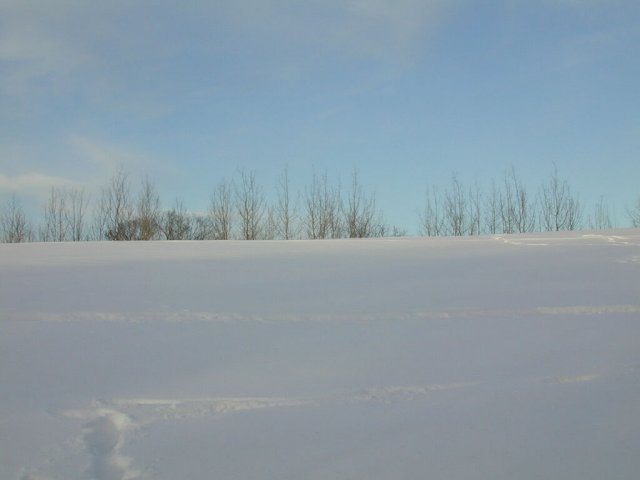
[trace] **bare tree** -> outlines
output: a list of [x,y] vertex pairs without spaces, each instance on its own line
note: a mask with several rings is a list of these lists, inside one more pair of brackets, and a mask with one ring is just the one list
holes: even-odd
[[628,216],[631,222],[633,227],[640,227],[640,196],[639,196],[634,207],[631,208],[629,207],[626,208]]
[[285,168],[277,179],[276,190],[277,198],[275,207],[271,211],[270,217],[275,230],[275,234],[280,238],[287,240],[297,237],[297,202],[291,197],[288,170],[285,166]]
[[255,176],[255,171],[250,171],[240,170],[240,179],[235,191],[236,195],[236,206],[240,220],[241,238],[247,240],[254,240],[259,239],[262,234],[263,223],[263,219],[265,212],[265,198],[261,187],[257,184]]
[[483,200],[477,181],[469,188],[468,199],[468,206],[469,204],[468,215],[469,220],[467,230],[469,235],[480,235],[482,232],[482,218],[483,216],[482,212]]
[[521,233],[534,231],[535,227],[535,204],[531,199],[527,190],[517,176],[514,168],[512,168],[504,175],[504,190],[500,194],[500,213],[503,232],[509,234],[519,232]]
[[67,223],[70,234],[70,239],[73,241],[80,241],[84,238],[85,217],[88,201],[85,197],[83,189],[78,189],[74,188],[69,191],[68,198]]
[[601,196],[598,201],[595,205],[593,210],[593,214],[589,218],[589,229],[600,230],[613,228],[613,222],[610,213],[609,208],[603,197]]
[[276,216],[277,216],[276,207],[271,205],[265,207],[265,217],[263,223],[260,239],[267,240],[271,240],[279,238]]
[[[322,224],[321,226],[322,208],[322,200],[323,200],[320,182],[315,171],[314,171],[311,185],[305,192],[304,204],[306,216],[304,220],[307,236],[312,239],[324,238],[325,232]],[[324,178],[326,184],[326,172]]]
[[190,238],[191,234],[191,224],[189,216],[182,200],[177,197],[172,208],[162,214],[160,224],[160,231],[166,240],[186,240]]
[[541,222],[542,228],[547,231],[574,230],[579,228],[582,214],[579,200],[577,196],[573,196],[567,181],[559,179],[558,174],[557,167],[555,167],[547,183],[542,186],[540,194]]
[[349,238],[364,238],[377,236],[381,236],[384,232],[384,228],[381,216],[376,207],[375,194],[367,196],[364,192],[358,180],[358,171],[354,170],[352,174],[351,190],[348,196],[344,214],[345,224]]
[[44,220],[40,235],[41,240],[45,242],[62,242],[68,239],[69,227],[68,221],[69,213],[67,207],[67,202],[66,193],[58,188],[52,187],[50,191],[49,199],[44,209]]
[[442,202],[436,188],[433,186],[431,190],[427,189],[425,193],[425,206],[420,216],[421,229],[423,234],[427,236],[439,236],[444,234],[444,223]]
[[160,230],[161,215],[160,204],[160,200],[153,183],[146,177],[142,184],[142,188],[140,192],[136,206],[135,220],[137,231],[134,237],[139,240],[151,240],[158,237]]
[[389,233],[385,226],[385,231],[382,236],[386,236],[388,235],[392,237],[404,237],[408,236],[408,233],[406,229],[399,227],[398,227],[394,225]]
[[93,220],[91,228],[90,238],[93,240],[102,240],[107,238],[107,219],[106,215],[107,211],[106,198],[104,194],[104,190],[103,189],[93,211]]
[[340,216],[342,202],[339,187],[330,189],[326,172],[320,177],[314,171],[311,186],[305,190],[304,205],[305,213],[304,224],[308,238],[315,239],[338,238],[342,237],[343,228]]
[[13,194],[0,211],[0,233],[2,242],[7,243],[19,243],[31,241],[33,237],[32,230],[21,205]]
[[191,228],[190,239],[195,240],[209,240],[214,238],[211,220],[209,215],[193,214],[191,218]]
[[489,197],[485,197],[484,205],[485,211],[484,215],[486,232],[490,234],[497,234],[500,230],[500,195],[496,186],[495,181],[492,181],[492,186]]
[[224,180],[214,189],[211,196],[210,205],[208,214],[211,225],[212,233],[212,238],[218,240],[231,240],[233,213],[233,185]]
[[50,193],[48,201],[44,208],[44,220],[41,228],[40,235],[41,240],[46,242],[79,241],[83,239],[84,231],[84,220],[87,204],[83,190],[74,188],[68,191],[52,187]]
[[468,234],[468,218],[467,220],[468,206],[463,186],[455,174],[452,177],[451,190],[445,191],[443,203],[444,211],[444,223],[446,230],[446,234],[454,236],[462,236]]
[[514,183],[517,201],[516,216],[516,224],[518,232],[522,233],[534,231],[536,227],[535,218],[535,214],[536,208],[535,201],[532,201],[528,192],[521,182]]
[[567,219],[566,229],[572,231],[578,230],[582,228],[583,215],[583,211],[578,197],[577,196],[570,199],[568,207],[569,211]]
[[516,217],[517,203],[516,196],[513,190],[512,184],[507,174],[505,174],[503,185],[503,189],[499,195],[499,200],[500,222],[502,226],[502,233],[511,234],[516,232]]
[[479,235],[482,230],[482,213],[483,201],[477,182],[467,190],[454,172],[451,178],[451,184],[449,189],[440,194],[434,186],[426,192],[425,206],[421,214],[421,227],[422,233],[428,236],[437,236],[448,235],[452,236]]
[[131,195],[128,174],[120,167],[110,180],[107,186],[103,188],[98,207],[96,222],[96,235],[100,238],[105,238],[109,240],[134,240],[136,232],[136,224],[134,216],[134,207],[131,200]]

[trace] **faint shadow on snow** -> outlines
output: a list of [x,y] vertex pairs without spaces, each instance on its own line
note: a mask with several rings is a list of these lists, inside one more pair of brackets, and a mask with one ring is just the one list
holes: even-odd
[[535,310],[538,314],[550,316],[559,315],[566,315],[585,316],[613,314],[627,314],[640,313],[640,305],[602,305],[598,306],[594,305],[577,305],[575,306],[549,307],[540,307]]
[[[175,399],[167,398],[117,398],[110,400],[97,400],[88,408],[52,412],[66,418],[83,421],[79,445],[90,457],[86,478],[93,480],[133,480],[147,478],[141,469],[135,468],[133,459],[121,453],[127,439],[149,425],[168,420],[183,420],[197,418],[213,418],[233,414],[240,414],[251,411],[274,409],[286,409],[327,405],[349,405],[363,403],[393,403],[417,400],[444,391],[475,385],[475,383],[453,383],[421,385],[372,387],[350,393],[314,398],[272,397],[228,397]],[[36,474],[34,470],[22,471],[19,480],[51,480]]]
[[43,476],[36,473],[30,472],[24,473],[24,472],[19,475],[18,480],[53,480],[49,477]]
[[580,237],[573,235],[561,236],[555,235],[543,236],[545,235],[525,236],[514,236],[510,235],[504,236],[498,235],[493,237],[494,240],[502,242],[507,245],[520,246],[555,246],[570,242],[571,243],[579,242],[581,240],[589,240],[599,242],[597,243],[587,243],[587,245],[593,245],[605,243],[620,246],[640,246],[640,245],[628,237],[616,235],[590,234],[584,234]]
[[628,246],[640,246],[640,244],[632,241],[629,237],[614,235],[590,234],[583,234],[582,238],[596,239],[603,240],[608,243],[617,245]]
[[624,259],[622,259],[616,260],[616,263],[623,264],[640,264],[640,255],[635,255]]
[[83,437],[87,451],[91,454],[92,458],[91,472],[94,478],[98,480],[122,480],[126,478],[135,478],[136,475],[132,475],[131,469],[132,459],[118,454],[118,451],[123,439],[123,433],[116,419],[110,416],[102,416],[85,424]]
[[383,403],[390,403],[412,401],[445,391],[477,385],[477,382],[399,386],[379,386],[367,388],[344,395],[330,395],[322,397],[312,398],[278,397],[230,397],[179,399],[145,398],[116,398],[108,402],[104,401],[104,405],[109,405],[113,408],[135,415],[144,425],[165,420],[213,417],[259,410],[310,407],[326,405],[347,405],[372,402]]
[[539,380],[543,383],[550,384],[570,384],[588,382],[596,380],[601,378],[603,374],[595,373],[585,374],[572,376],[568,376],[546,377]]
[[113,399],[110,404],[120,409],[135,412],[137,416],[151,422],[158,420],[183,419],[215,416],[246,411],[313,405],[314,401],[293,398],[279,397],[224,397],[219,398],[170,399],[148,398]]
[[[309,408],[325,405],[344,406],[369,403],[376,404],[391,404],[426,400],[449,391],[479,386],[482,382],[456,382],[439,384],[373,386],[349,393],[312,398],[276,397],[225,397],[203,398],[118,398],[96,401],[90,408],[79,410],[68,410],[56,412],[64,417],[83,421],[80,442],[84,451],[90,455],[90,462],[86,474],[90,480],[140,480],[148,475],[135,466],[133,459],[124,455],[122,451],[127,439],[149,425],[168,420],[182,420],[198,418],[213,418],[233,414],[241,414],[251,411],[276,409]],[[578,384],[600,380],[611,375],[636,374],[640,371],[640,365],[627,365],[623,370],[603,373],[590,372],[570,375],[533,378],[526,381],[554,386]],[[18,480],[52,480],[38,474],[33,470],[22,472]]]
[[133,468],[133,459],[120,453],[127,434],[136,430],[137,426],[128,415],[112,409],[101,408],[82,410],[72,410],[61,412],[65,417],[88,420],[82,427],[82,439],[84,448],[91,457],[90,463],[87,473],[89,479],[96,480],[134,480],[140,478],[140,472]]
[[368,388],[361,391],[359,393],[348,399],[349,403],[374,402],[391,403],[415,400],[428,395],[435,393],[477,385],[479,382],[460,382],[462,383],[436,384],[412,386],[392,386]]
[[[44,312],[23,312],[4,314],[0,313],[0,321],[87,322],[114,322],[131,323],[146,322],[185,323],[192,322],[235,323],[242,322],[270,324],[288,322],[292,323],[319,322],[361,322],[390,320],[439,320],[457,318],[491,318],[569,315],[602,315],[640,313],[640,304],[593,304],[585,305],[547,306],[515,308],[493,308],[455,307],[440,309],[415,309],[407,311],[344,313],[337,312],[327,313],[291,313],[281,312],[266,316],[235,313],[206,312],[185,310],[173,311],[109,312],[83,311],[58,313]],[[617,261],[627,263],[640,263],[640,256],[635,256],[630,259]]]
[[549,246],[551,243],[544,242],[539,239],[531,238],[522,238],[516,239],[512,238],[508,238],[501,236],[495,236],[494,239],[498,241],[502,241],[504,243],[508,245],[523,246]]

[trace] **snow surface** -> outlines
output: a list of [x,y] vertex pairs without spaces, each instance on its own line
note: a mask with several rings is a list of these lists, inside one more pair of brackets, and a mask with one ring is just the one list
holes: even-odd
[[40,480],[225,479],[541,479],[636,479],[640,464],[640,230],[623,230],[601,233],[547,234],[449,239],[386,239],[347,241],[87,243],[0,245],[0,479]]

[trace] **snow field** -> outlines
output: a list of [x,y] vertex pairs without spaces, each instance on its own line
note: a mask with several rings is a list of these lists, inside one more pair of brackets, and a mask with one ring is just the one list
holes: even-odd
[[640,465],[640,291],[640,231],[622,230],[602,233],[548,234],[452,239],[384,239],[359,241],[99,243],[0,245],[0,478],[25,480],[238,479],[388,479],[635,478]]

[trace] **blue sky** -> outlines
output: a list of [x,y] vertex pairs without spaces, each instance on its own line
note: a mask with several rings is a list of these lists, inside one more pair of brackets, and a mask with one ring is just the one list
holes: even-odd
[[549,174],[555,163],[588,207],[602,195],[617,212],[619,225],[625,225],[624,208],[640,196],[640,2],[633,0],[531,0],[527,1],[401,0],[252,0],[185,2],[155,1],[3,0],[0,4],[0,199],[14,193],[32,210],[40,208],[50,186],[82,186],[94,196],[119,164],[126,167],[135,183],[147,174],[157,185],[166,207],[179,195],[192,211],[206,208],[210,192],[223,177],[232,178],[238,168],[253,169],[267,192],[272,191],[278,174],[287,164],[296,190],[305,188],[314,170],[327,171],[331,180],[348,183],[350,172],[356,167],[366,188],[374,190],[388,221],[414,232],[427,185],[446,185],[454,171],[466,181],[487,184],[512,166],[533,189]]

